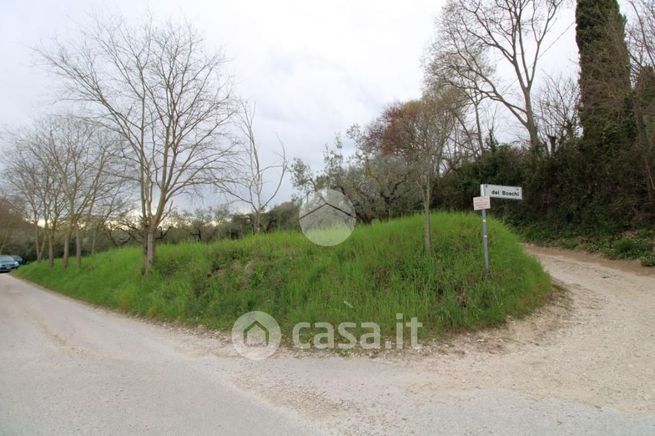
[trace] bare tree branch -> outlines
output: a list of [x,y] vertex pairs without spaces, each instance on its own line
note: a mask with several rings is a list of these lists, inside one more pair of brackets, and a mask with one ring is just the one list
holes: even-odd
[[144,244],[144,270],[149,271],[155,261],[155,233],[168,212],[175,197],[201,185],[220,185],[230,178],[236,152],[226,138],[228,123],[235,113],[229,84],[223,70],[226,60],[222,55],[209,53],[205,48],[203,40],[190,25],[178,26],[171,23],[159,25],[150,21],[139,27],[129,26],[120,17],[107,21],[95,20],[91,26],[83,31],[83,43],[75,45],[57,44],[53,50],[40,49],[39,53],[55,73],[67,84],[68,98],[84,103],[93,113],[94,120],[122,137],[120,154],[130,165],[125,178],[136,182],[139,190],[142,237]]

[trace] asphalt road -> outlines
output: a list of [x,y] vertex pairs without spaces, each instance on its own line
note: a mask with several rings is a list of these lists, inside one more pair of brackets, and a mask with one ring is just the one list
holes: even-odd
[[91,307],[40,289],[4,274],[0,278],[0,434],[8,435],[135,434],[313,434],[319,431],[316,427],[292,412],[276,407],[226,383],[221,370],[178,350],[179,343],[172,341],[169,332],[164,329]]
[[512,321],[505,327],[429,344],[413,353],[342,357],[331,354],[305,354],[284,349],[263,362],[251,362],[236,355],[225,335],[187,331],[168,326],[156,325],[87,305],[26,283],[8,275],[0,275],[0,435],[79,434],[100,435],[145,434],[234,435],[257,434],[283,435],[302,434],[553,434],[602,434],[655,435],[655,274],[639,268],[561,252],[533,249],[553,276],[570,290],[529,319]]

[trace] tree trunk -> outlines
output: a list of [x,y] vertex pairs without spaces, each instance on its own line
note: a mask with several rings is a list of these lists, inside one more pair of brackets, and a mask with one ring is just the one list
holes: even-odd
[[154,264],[155,258],[155,233],[154,229],[149,226],[145,227],[144,256],[144,273],[148,274]]
[[537,153],[541,147],[541,142],[539,138],[537,125],[535,119],[530,96],[529,91],[525,99],[526,103],[526,107],[527,113],[526,118],[526,127],[528,131],[530,139],[531,148],[533,152]]
[[481,118],[480,114],[479,101],[474,105],[475,120],[477,132],[477,138],[479,149],[480,156],[484,151],[484,141],[482,129]]
[[644,161],[644,166],[646,179],[646,183],[649,200],[649,202],[652,206],[655,202],[655,194],[654,196],[655,188],[655,180],[652,173],[650,163],[646,152],[643,157]]
[[91,254],[95,254],[96,247],[97,237],[98,226],[97,225],[93,227],[92,237],[91,246]]
[[77,267],[80,268],[81,266],[81,256],[82,252],[81,239],[81,232],[79,226],[76,226],[75,236],[76,244],[76,259]]
[[63,247],[62,267],[65,269],[68,267],[69,249],[70,242],[72,231],[71,227],[69,226],[65,232],[64,236]]
[[256,234],[260,233],[261,229],[261,211],[257,210],[256,210],[254,216],[254,233]]
[[46,235],[44,235],[41,242],[41,249],[40,247],[41,256],[42,260],[45,256],[45,253],[47,241],[47,239]]
[[430,254],[432,250],[431,237],[431,215],[430,211],[431,195],[431,178],[428,176],[426,176],[427,180],[424,192],[424,199],[423,203],[424,209],[424,246],[426,253]]
[[42,259],[42,250],[40,245],[39,228],[38,222],[39,221],[35,220],[35,243],[36,259],[39,263]]
[[48,264],[50,268],[54,267],[54,235],[49,233],[48,238]]
[[47,236],[45,233],[41,241],[39,253],[40,256],[39,261],[43,260],[47,240]]

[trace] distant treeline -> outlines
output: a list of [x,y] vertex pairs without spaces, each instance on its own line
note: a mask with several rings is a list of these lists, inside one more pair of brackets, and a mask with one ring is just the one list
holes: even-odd
[[[175,244],[183,242],[200,242],[205,243],[228,239],[239,239],[256,232],[253,213],[230,213],[226,208],[206,208],[172,214],[158,230],[155,236],[158,243]],[[127,219],[112,221],[90,218],[81,228],[81,246],[82,256],[118,247],[141,245],[139,223]],[[4,199],[0,198],[0,254],[21,255],[27,262],[36,260],[34,245],[35,241],[34,226],[24,220],[20,214]],[[260,216],[260,231],[269,232],[299,229],[298,218],[298,206],[296,202],[291,201],[275,206]],[[62,257],[64,250],[64,234],[66,227],[64,222],[59,232],[54,236],[54,257]]]

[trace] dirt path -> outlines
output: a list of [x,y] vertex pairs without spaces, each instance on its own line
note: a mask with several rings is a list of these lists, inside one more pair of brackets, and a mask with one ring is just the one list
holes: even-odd
[[[552,302],[529,319],[510,321],[506,327],[432,344],[410,354],[343,358],[332,355],[302,355],[283,350],[264,362],[251,362],[237,356],[223,335],[208,333],[200,335],[149,324],[90,307],[9,278],[0,277],[0,431],[9,422],[38,425],[32,411],[56,402],[61,419],[73,419],[82,434],[100,429],[100,433],[147,433],[149,429],[161,429],[154,420],[161,416],[171,432],[189,433],[186,421],[206,417],[195,425],[195,434],[205,434],[213,421],[224,422],[221,434],[242,434],[266,427],[269,434],[281,434],[284,428],[321,430],[337,434],[655,434],[655,273],[630,263],[612,262],[582,254],[529,247],[557,282],[569,289],[556,294]],[[75,395],[67,394],[66,386],[78,387],[86,380],[88,387]],[[130,413],[129,404],[140,405],[142,414]],[[105,419],[105,409],[111,418],[127,413],[126,420]],[[165,401],[166,395],[174,395],[179,401]]]

